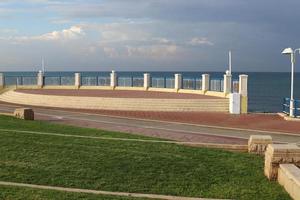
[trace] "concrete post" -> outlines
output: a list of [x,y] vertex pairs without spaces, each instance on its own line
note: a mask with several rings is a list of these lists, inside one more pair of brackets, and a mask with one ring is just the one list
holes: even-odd
[[180,74],[175,74],[175,90],[178,91],[181,89],[182,89],[182,75]]
[[79,73],[75,73],[75,88],[78,89],[80,88],[81,84],[81,74]]
[[269,144],[265,153],[265,158],[264,173],[268,178],[270,180],[276,180],[278,175],[278,169],[280,164],[294,164],[299,167],[300,167],[300,148],[295,144]]
[[4,74],[2,73],[0,73],[0,89],[4,88]]
[[114,90],[117,85],[117,73],[114,71],[112,71],[110,75],[110,80],[111,78],[110,83],[110,85]]
[[229,110],[230,114],[241,114],[241,95],[237,93],[232,93],[230,94],[229,95]]
[[231,93],[232,81],[232,75],[228,74],[225,74],[224,77],[224,94],[226,95]]
[[144,89],[147,90],[149,89],[150,85],[150,74],[149,73],[145,73],[144,76]]
[[210,79],[210,75],[208,74],[202,74],[202,90],[204,93],[209,90]]
[[241,96],[241,113],[243,114],[247,114],[248,112],[248,75],[240,75],[239,78],[239,93]]
[[251,135],[249,140],[248,141],[248,152],[251,153],[263,156],[264,155],[269,144],[273,144],[272,137],[268,135]]
[[42,71],[39,71],[38,73],[37,80],[37,84],[38,88],[43,88],[44,84],[44,75]]

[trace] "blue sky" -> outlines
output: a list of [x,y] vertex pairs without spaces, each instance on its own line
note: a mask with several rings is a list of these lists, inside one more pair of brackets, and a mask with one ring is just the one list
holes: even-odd
[[0,0],[0,71],[14,71],[18,70],[27,71],[37,70],[44,56],[48,70],[74,71],[79,70],[127,70],[150,71],[158,70],[167,71],[225,71],[227,67],[227,55],[229,50],[233,50],[234,66],[235,71],[290,71],[289,59],[279,53],[286,47],[300,47],[300,1],[296,0],[187,0],[68,0]]

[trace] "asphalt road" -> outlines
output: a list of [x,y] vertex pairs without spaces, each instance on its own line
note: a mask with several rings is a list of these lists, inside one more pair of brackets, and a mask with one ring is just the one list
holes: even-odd
[[[173,122],[157,121],[141,119],[125,118],[124,117],[108,116],[97,114],[91,114],[78,111],[68,111],[55,108],[50,109],[48,108],[34,108],[36,119],[47,121],[54,123],[60,123],[83,127],[99,128],[104,130],[117,131],[143,135],[179,141],[190,142],[215,143],[228,144],[246,144],[250,135],[271,135],[275,142],[292,143],[296,143],[300,144],[300,135],[276,132],[249,130],[230,128],[214,127],[202,125],[189,124]],[[4,104],[0,103],[0,112],[12,113],[17,106]]]

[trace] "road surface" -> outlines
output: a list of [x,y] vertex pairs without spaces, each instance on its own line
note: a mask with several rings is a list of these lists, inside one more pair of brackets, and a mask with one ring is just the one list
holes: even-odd
[[[173,122],[160,121],[130,118],[87,113],[83,111],[68,111],[55,108],[34,108],[36,119],[56,123],[65,124],[83,127],[97,128],[112,131],[117,131],[142,135],[187,142],[215,143],[226,144],[246,144],[249,136],[257,134],[262,135],[271,135],[275,142],[292,143],[300,144],[300,134],[293,134],[267,131],[245,130],[247,129],[226,128],[192,124]],[[0,103],[0,112],[12,113],[19,106]]]

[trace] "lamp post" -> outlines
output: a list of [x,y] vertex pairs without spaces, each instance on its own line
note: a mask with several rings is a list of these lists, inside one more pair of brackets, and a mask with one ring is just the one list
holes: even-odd
[[294,107],[294,78],[295,64],[296,60],[295,57],[296,52],[298,51],[300,55],[300,48],[298,49],[293,50],[292,48],[287,48],[283,50],[282,54],[289,55],[290,55],[291,61],[291,90],[290,107],[290,117],[294,117],[295,111],[294,113],[295,108]]

